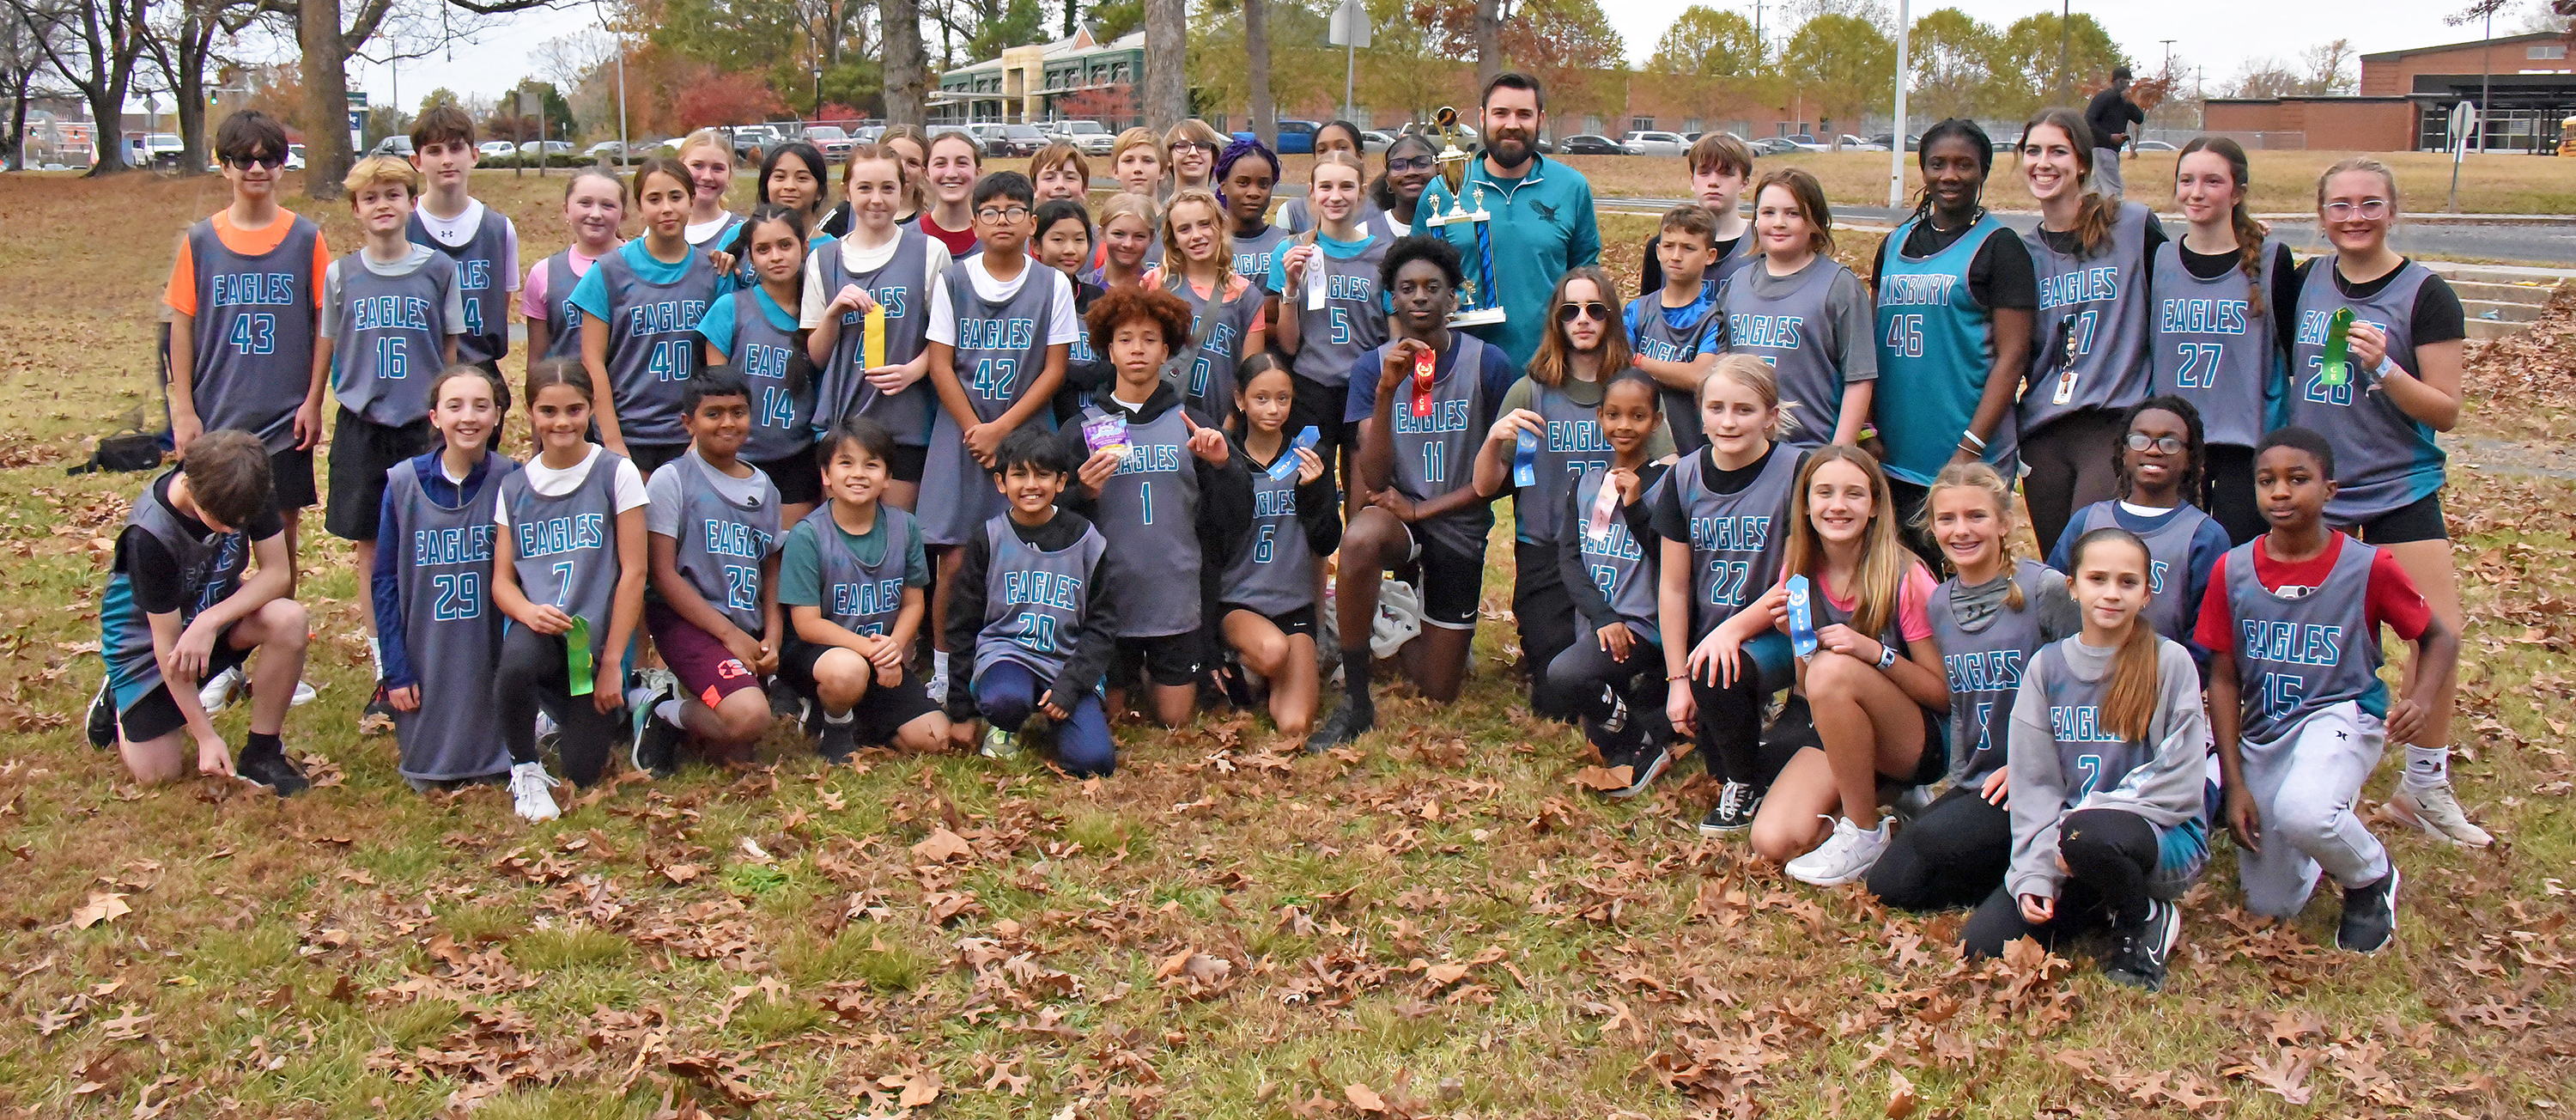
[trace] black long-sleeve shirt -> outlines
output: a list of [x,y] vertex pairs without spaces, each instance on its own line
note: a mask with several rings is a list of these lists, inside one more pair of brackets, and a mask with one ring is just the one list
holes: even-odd
[[[992,556],[988,536],[976,531],[963,546],[957,580],[945,592],[951,596],[945,640],[950,654],[950,681],[946,703],[951,719],[971,719],[977,714],[972,689],[975,642],[986,624],[985,596]],[[1090,589],[1075,649],[1049,690],[1047,699],[1067,711],[1105,674],[1116,646],[1117,605],[1106,591],[1111,585],[1112,554],[1106,550],[1088,575]],[[1032,527],[1004,517],[1018,538],[1033,548],[1053,552],[1072,546],[1092,524],[1087,519],[1059,507],[1048,522]]]
[[[1561,578],[1578,615],[1590,630],[1597,631],[1621,621],[1596,583],[1582,555],[1583,530],[1591,511],[1578,507],[1578,488],[1568,488],[1567,509],[1557,544],[1557,560]],[[1670,464],[1650,463],[1639,470],[1639,501],[1623,503],[1621,514],[1633,539],[1646,553],[1646,571],[1652,571],[1658,559],[1661,539],[1653,526],[1653,505],[1645,499],[1670,468]]]
[[[1191,454],[1199,491],[1195,524],[1205,566],[1230,553],[1252,532],[1253,510],[1250,479],[1244,455],[1231,453],[1223,466],[1210,464]],[[1132,424],[1151,423],[1177,407],[1202,429],[1218,427],[1206,415],[1183,404],[1178,393],[1168,384],[1158,384],[1142,406],[1131,409],[1113,397],[1107,385],[1095,392],[1092,404],[1106,412],[1124,413]],[[1090,518],[1098,506],[1077,481],[1069,485],[1059,505]],[[1076,463],[1088,459],[1091,453],[1078,422],[1064,426],[1059,433]]]

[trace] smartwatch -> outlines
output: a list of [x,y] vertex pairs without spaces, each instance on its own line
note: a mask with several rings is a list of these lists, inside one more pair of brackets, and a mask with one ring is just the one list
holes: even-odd
[[1884,671],[1892,667],[1898,658],[1897,651],[1892,647],[1882,643],[1882,654],[1875,665],[1879,670]]

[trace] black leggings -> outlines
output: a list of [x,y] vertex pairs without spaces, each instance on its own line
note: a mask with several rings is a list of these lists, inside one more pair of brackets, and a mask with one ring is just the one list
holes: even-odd
[[1648,727],[1664,722],[1663,658],[1658,644],[1641,639],[1634,642],[1625,661],[1614,660],[1600,645],[1596,633],[1582,633],[1582,625],[1573,643],[1554,656],[1534,685],[1534,706],[1540,710],[1567,713],[1596,723],[1613,713],[1612,695],[1628,707],[1628,719],[1622,730],[1605,743],[1599,734],[1593,739],[1595,747],[1635,745]]
[[1571,720],[1576,711],[1560,706],[1561,699],[1543,686],[1559,653],[1581,644],[1574,602],[1563,582],[1554,545],[1516,542],[1513,605],[1524,665],[1530,679],[1532,711],[1543,718]]
[[2150,903],[2149,880],[2161,860],[2157,830],[2138,815],[2119,809],[2089,809],[2073,812],[2061,819],[2059,851],[2069,875],[2060,885],[2052,921],[2036,927],[2022,917],[2009,885],[1998,886],[1969,918],[1962,932],[1963,946],[1970,957],[1999,956],[2006,944],[2028,935],[2052,947],[2068,936],[2107,924],[2124,926],[2145,920]]
[[2036,432],[2024,434],[2020,443],[2020,461],[2031,469],[2022,482],[2034,532],[2045,548],[2054,546],[2077,510],[2117,495],[2114,461],[2125,433],[2119,409],[2086,409],[2061,415]]
[[1689,681],[1697,713],[1696,742],[1702,749],[1710,775],[1716,778],[1765,788],[1798,748],[1813,743],[1811,725],[1806,721],[1803,701],[1793,698],[1774,730],[1772,749],[1766,752],[1761,715],[1766,699],[1791,682],[1767,680],[1749,651],[1739,654],[1733,684],[1723,688],[1709,683],[1704,671]]
[[2242,545],[2266,531],[2268,525],[2261,512],[2254,485],[2254,454],[2250,447],[2210,444],[2205,447],[2205,468],[2210,484],[2207,512],[2227,531],[2232,547]]
[[1975,906],[1996,892],[2004,880],[2012,849],[2011,817],[2008,809],[1987,803],[1980,794],[1981,782],[1969,782],[1950,789],[1901,830],[1867,876],[1869,890],[1889,906],[1918,912]]
[[[565,636],[540,634],[523,625],[511,624],[504,635],[494,688],[494,702],[501,720],[504,739],[514,764],[541,761],[535,740],[534,721],[540,706],[560,727],[559,748],[564,775],[580,787],[596,783],[604,769],[616,727],[616,716],[598,712],[591,697],[570,695]],[[622,682],[601,680],[595,686],[615,692],[622,687]]]

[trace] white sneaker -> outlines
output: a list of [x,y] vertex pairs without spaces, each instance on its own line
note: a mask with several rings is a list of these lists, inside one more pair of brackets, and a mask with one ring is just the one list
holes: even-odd
[[1891,818],[1883,818],[1875,829],[1863,831],[1848,819],[1833,817],[1833,833],[1815,850],[1789,861],[1784,870],[1791,878],[1812,885],[1830,887],[1848,883],[1864,877],[1889,845]]
[[982,739],[980,752],[983,757],[991,759],[1010,759],[1021,753],[1020,736],[997,727],[989,727]]
[[244,684],[245,678],[239,667],[231,667],[202,683],[199,693],[201,709],[209,713],[220,710],[227,705]]
[[559,818],[560,810],[550,790],[558,782],[548,774],[540,762],[513,763],[509,783],[516,815],[531,822]]
[[299,679],[297,683],[290,701],[290,707],[303,706],[310,703],[318,697],[318,692],[309,684]]
[[2430,787],[2414,788],[2402,781],[2379,815],[2392,822],[2419,829],[2428,835],[2459,845],[2476,848],[2489,847],[2493,842],[2492,834],[2467,819],[2448,780]]
[[925,694],[933,705],[945,707],[949,685],[949,654],[934,653],[932,671],[923,682]]

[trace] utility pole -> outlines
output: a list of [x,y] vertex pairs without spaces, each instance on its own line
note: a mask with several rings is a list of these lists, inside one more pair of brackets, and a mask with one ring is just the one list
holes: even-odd
[[2060,53],[2057,66],[2057,94],[2055,99],[2060,106],[2068,103],[2068,56],[2071,20],[2071,0],[2062,0]]
[[2165,50],[2165,56],[2161,74],[2166,87],[2162,96],[2159,100],[2158,109],[2162,110],[2173,98],[2171,60],[2171,48],[2176,40],[2172,39],[2160,40]]
[[2481,95],[2476,116],[2475,127],[2479,153],[2484,154],[2487,147],[2486,133],[2491,101],[2492,49],[2492,19],[2497,3],[2485,4],[2482,59]]
[[1764,51],[1764,44],[1761,31],[1764,0],[1754,0],[1754,23],[1753,44],[1755,49],[1754,66],[1758,70],[1762,62]]
[[1903,206],[1904,160],[1908,127],[1907,106],[1910,36],[1909,0],[1898,0],[1894,104],[1894,118],[1890,144],[1890,176],[1888,190],[1888,205],[1892,210]]

